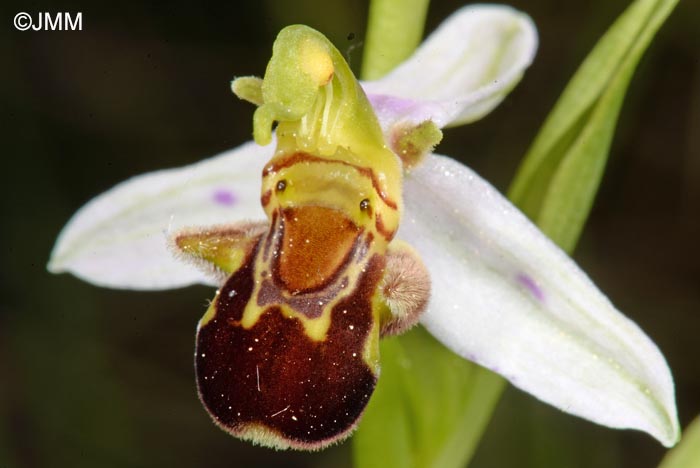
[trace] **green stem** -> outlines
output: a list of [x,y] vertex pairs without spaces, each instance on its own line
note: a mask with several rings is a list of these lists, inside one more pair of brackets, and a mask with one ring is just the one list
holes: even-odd
[[[365,418],[374,422],[388,418],[399,433],[387,434],[385,424],[365,424],[354,441],[355,466],[364,467],[382,466],[387,455],[394,460],[393,466],[462,466],[470,460],[478,445],[506,385],[506,381],[494,373],[458,358],[422,330],[418,329],[405,336],[382,342],[383,376],[367,411]],[[368,80],[381,78],[410,56],[418,45],[422,37],[429,0],[372,0],[371,4],[363,58],[362,78]],[[459,390],[453,401],[442,402],[436,397],[432,402],[440,406],[445,402],[451,410],[452,416],[462,420],[449,426],[455,430],[443,437],[412,437],[406,433],[412,425],[408,419],[423,420],[425,415],[412,414],[411,410],[425,405],[401,405],[396,400],[410,399],[412,388],[421,386],[421,382],[439,380],[441,372],[430,376],[408,371],[397,363],[419,360],[421,356],[430,356],[435,367],[450,366],[451,375],[458,374],[461,384],[445,383],[448,388]],[[383,455],[377,453],[376,441],[393,436],[392,443],[384,444]],[[427,373],[432,367],[423,361],[413,368]],[[411,447],[409,441],[423,445],[432,443],[436,447]],[[418,431],[433,431],[433,428],[413,428]],[[412,344],[402,352],[404,342]],[[417,381],[410,380],[417,374],[421,374]]]
[[422,38],[429,0],[371,0],[367,32],[365,41],[363,61],[362,78],[368,80],[379,79],[411,55],[420,42]]

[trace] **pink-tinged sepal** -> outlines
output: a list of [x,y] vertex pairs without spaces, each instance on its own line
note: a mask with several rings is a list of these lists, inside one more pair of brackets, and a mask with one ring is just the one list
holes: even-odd
[[414,127],[430,121],[440,128],[472,122],[486,115],[497,106],[520,80],[524,71],[531,63],[537,48],[538,39],[534,24],[528,16],[507,6],[495,5],[470,5],[460,9],[431,34],[409,59],[378,80],[362,82],[363,87],[384,130],[387,141],[391,143],[397,129]]

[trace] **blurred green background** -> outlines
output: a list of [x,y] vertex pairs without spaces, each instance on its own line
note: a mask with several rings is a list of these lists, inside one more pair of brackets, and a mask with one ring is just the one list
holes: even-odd
[[[3,2],[0,50],[3,63],[0,82],[2,160],[0,253],[0,467],[113,467],[230,466],[350,467],[349,443],[315,454],[275,452],[237,441],[215,427],[196,399],[192,360],[195,325],[213,291],[201,286],[154,294],[99,289],[67,275],[51,276],[44,268],[59,229],[84,202],[118,182],[144,171],[187,164],[250,140],[253,107],[234,98],[228,87],[233,76],[263,73],[276,32],[285,25],[301,21],[326,33],[358,69],[368,2],[307,0],[287,1],[261,0],[204,5],[181,1],[146,4]],[[654,339],[666,356],[675,377],[681,425],[685,426],[700,410],[700,40],[700,2],[681,2],[642,62],[625,103],[600,195],[575,257],[611,299]],[[628,2],[619,0],[578,1],[534,0],[511,3],[530,14],[539,28],[541,45],[534,64],[513,94],[492,114],[476,124],[447,131],[438,151],[461,159],[503,190],[508,186],[519,161],[563,87],[592,46]],[[509,387],[473,461],[474,467],[655,467],[665,452],[658,443],[642,433],[609,430],[564,414]],[[11,19],[19,12],[83,12],[83,32],[18,32]],[[428,31],[462,4],[452,0],[434,0],[428,15]]]

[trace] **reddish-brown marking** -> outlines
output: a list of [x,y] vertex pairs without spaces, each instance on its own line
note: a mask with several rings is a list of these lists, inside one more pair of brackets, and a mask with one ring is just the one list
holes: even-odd
[[362,231],[341,211],[329,208],[316,206],[305,206],[296,208],[289,208],[282,211],[283,234],[276,248],[280,253],[278,259],[273,268],[274,276],[292,293],[316,290],[327,285],[338,276],[340,268],[346,264],[353,251],[356,240]]
[[211,249],[224,249],[239,248],[253,242],[258,242],[256,238],[260,236],[269,229],[267,222],[241,222],[236,224],[215,226],[203,229],[185,229],[177,233],[174,239],[175,245],[182,251],[186,253],[197,253],[206,252]]
[[387,229],[384,225],[380,214],[377,214],[375,224],[377,232],[381,235],[388,241],[392,240],[395,234],[395,231],[391,231]]
[[254,255],[250,255],[244,266],[231,276],[216,299],[216,316],[198,331],[195,361],[199,394],[204,405],[218,424],[233,435],[243,435],[250,426],[263,426],[273,435],[296,448],[320,448],[344,436],[354,427],[375,386],[377,369],[370,368],[362,358],[366,341],[373,325],[371,300],[382,277],[385,263],[384,256],[372,256],[365,271],[360,277],[352,294],[333,308],[327,338],[322,341],[310,340],[298,318],[285,318],[277,307],[269,307],[254,325],[247,330],[235,324],[241,317],[246,304],[251,298],[254,281]]
[[271,190],[267,190],[261,197],[261,205],[262,205],[264,209],[265,206],[266,208],[269,203],[271,198],[272,192]]
[[366,177],[370,178],[373,187],[375,191],[385,204],[391,208],[396,210],[398,206],[396,202],[388,197],[386,193],[381,190],[379,182],[372,169],[355,165],[346,161],[322,158],[305,153],[298,152],[290,154],[283,159],[267,166],[263,172],[264,176],[292,166],[298,163],[303,162],[334,163],[338,163],[353,168]]
[[270,254],[270,249],[273,243],[275,236],[275,231],[278,227],[277,225],[278,217],[278,213],[276,209],[272,214],[270,226],[270,229],[268,233],[265,237],[265,242],[264,244],[263,255],[266,262],[269,258]]

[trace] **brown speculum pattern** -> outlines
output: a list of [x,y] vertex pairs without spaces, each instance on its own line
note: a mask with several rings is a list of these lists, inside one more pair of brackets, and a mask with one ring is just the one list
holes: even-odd
[[[215,315],[198,330],[195,360],[198,388],[201,400],[217,424],[232,434],[274,447],[319,448],[342,437],[353,429],[369,399],[376,383],[376,368],[371,368],[364,357],[371,332],[375,334],[372,299],[383,274],[385,257],[376,254],[364,259],[365,266],[356,281],[350,282],[352,289],[330,308],[330,325],[323,339],[314,339],[308,335],[300,318],[284,314],[279,303],[262,305],[262,313],[251,327],[246,328],[240,323],[248,301],[260,302],[256,296],[262,288],[256,289],[256,268],[266,268],[277,262],[264,262],[265,243],[276,245],[284,238],[283,229],[273,224],[268,234],[249,255],[243,266],[232,275],[221,289],[214,302]],[[290,296],[276,275],[265,272],[264,277],[280,290],[278,296],[288,296],[296,302],[303,298],[298,295]],[[349,254],[355,256],[367,255],[366,239],[358,237]],[[341,264],[341,271],[335,274],[336,280],[326,287],[332,288],[340,282],[349,283]],[[315,290],[309,297],[310,301],[324,294],[322,290]]]

